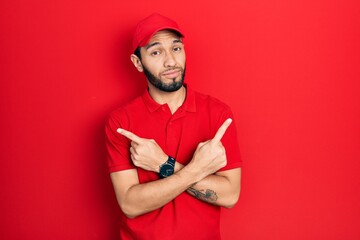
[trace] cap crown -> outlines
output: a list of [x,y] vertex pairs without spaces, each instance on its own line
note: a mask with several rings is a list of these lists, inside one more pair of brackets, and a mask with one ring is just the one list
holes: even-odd
[[132,44],[133,52],[139,47],[143,47],[143,46],[147,45],[151,38],[156,32],[167,29],[177,31],[183,38],[184,36],[177,23],[173,20],[157,13],[153,13],[138,23],[133,38]]

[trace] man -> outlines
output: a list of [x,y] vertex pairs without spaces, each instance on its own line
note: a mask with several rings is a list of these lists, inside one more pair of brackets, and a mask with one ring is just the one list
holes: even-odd
[[106,129],[109,171],[119,205],[123,213],[120,226],[120,239],[165,239],[220,239],[220,207],[233,207],[239,198],[240,190],[241,166],[235,124],[231,124],[233,116],[229,108],[221,102],[209,96],[197,93],[184,83],[186,57],[183,41],[184,36],[176,22],[158,14],[153,14],[139,22],[133,38],[133,52],[131,60],[138,71],[145,73],[148,83],[148,89],[140,96],[110,114]]

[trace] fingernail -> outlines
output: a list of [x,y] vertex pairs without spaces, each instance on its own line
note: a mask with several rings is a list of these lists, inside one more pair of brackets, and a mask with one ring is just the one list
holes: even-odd
[[119,129],[118,127],[117,132],[121,134],[122,133],[122,129],[120,127]]

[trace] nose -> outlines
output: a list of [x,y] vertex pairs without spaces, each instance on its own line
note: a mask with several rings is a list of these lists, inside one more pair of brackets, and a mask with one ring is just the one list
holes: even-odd
[[176,64],[176,62],[174,54],[172,51],[168,51],[167,53],[166,51],[166,58],[165,56],[164,66],[167,67],[174,67]]

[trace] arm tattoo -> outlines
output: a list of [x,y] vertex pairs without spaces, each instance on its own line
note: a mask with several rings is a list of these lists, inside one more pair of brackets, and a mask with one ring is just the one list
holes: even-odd
[[209,189],[203,190],[197,190],[192,187],[189,187],[187,191],[197,198],[201,200],[203,200],[209,202],[216,202],[218,198],[218,197],[215,191]]

